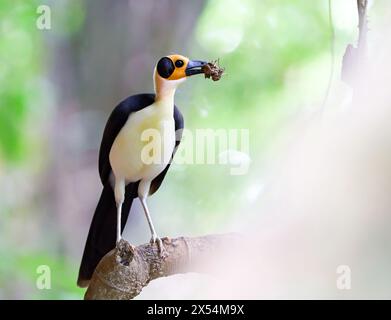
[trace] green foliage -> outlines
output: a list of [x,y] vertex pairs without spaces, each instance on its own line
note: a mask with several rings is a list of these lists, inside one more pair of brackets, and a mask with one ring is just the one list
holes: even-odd
[[0,156],[9,161],[20,161],[25,155],[25,150],[29,140],[25,126],[27,117],[32,103],[35,102],[37,87],[36,82],[40,75],[41,69],[41,36],[36,27],[36,5],[34,1],[26,1],[14,3],[16,1],[1,1],[0,6],[0,84]]
[[[226,125],[231,118],[238,120],[247,127],[249,116],[258,120],[267,109],[274,107],[268,100],[283,89],[285,72],[292,66],[311,59],[324,52],[329,46],[329,28],[327,14],[323,1],[312,2],[303,0],[297,1],[264,1],[249,0],[245,1],[210,1],[198,25],[196,36],[209,57],[221,57],[221,64],[227,68],[227,75],[218,83],[214,85],[202,84],[202,94],[206,96],[211,107],[209,118],[201,120],[197,119],[198,124],[207,121],[209,125]],[[234,28],[238,34],[233,47],[227,50],[227,46],[221,45],[222,39],[232,39],[230,28]],[[224,25],[228,25],[228,29],[225,33]],[[235,25],[230,25],[230,21],[235,21]],[[216,30],[220,30],[216,36]]]
[[[75,282],[77,278],[77,273],[74,267],[75,263],[70,263],[63,257],[56,257],[43,252],[29,252],[19,253],[11,252],[3,248],[0,252],[2,259],[0,263],[0,283],[4,283],[0,287],[0,296],[3,289],[7,294],[7,296],[12,296],[33,299],[82,299],[85,290],[76,287]],[[37,271],[37,267],[41,265],[49,266],[51,273],[51,289],[38,289],[36,283],[37,280],[40,275]]]

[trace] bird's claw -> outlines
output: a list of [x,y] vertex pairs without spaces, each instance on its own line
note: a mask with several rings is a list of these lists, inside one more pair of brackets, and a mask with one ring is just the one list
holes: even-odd
[[158,248],[159,254],[162,258],[164,258],[168,256],[168,252],[166,250],[163,243],[162,239],[160,238],[156,235],[152,235],[150,242],[151,244],[155,244],[156,243]]
[[116,247],[118,247],[122,244],[123,244],[125,240],[121,237],[119,238],[117,238],[116,243]]

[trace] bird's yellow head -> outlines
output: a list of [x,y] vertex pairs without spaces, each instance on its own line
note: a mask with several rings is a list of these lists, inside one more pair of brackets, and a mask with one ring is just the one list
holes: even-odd
[[189,76],[197,74],[203,73],[202,67],[207,63],[203,61],[194,60],[190,60],[190,59],[181,55],[174,54],[161,58],[158,62],[156,66],[156,75],[164,79],[169,80],[175,80],[184,79]]

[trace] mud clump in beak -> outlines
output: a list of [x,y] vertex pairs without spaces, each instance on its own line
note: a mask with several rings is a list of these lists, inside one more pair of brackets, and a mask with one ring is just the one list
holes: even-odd
[[219,66],[219,60],[217,60],[209,62],[202,67],[202,70],[205,76],[205,78],[209,79],[210,77],[213,81],[217,81],[220,80],[225,70],[225,69]]

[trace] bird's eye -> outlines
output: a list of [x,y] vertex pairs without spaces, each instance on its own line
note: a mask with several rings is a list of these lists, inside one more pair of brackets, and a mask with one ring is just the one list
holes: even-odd
[[178,68],[182,67],[184,64],[183,60],[178,60],[175,62],[175,66]]

